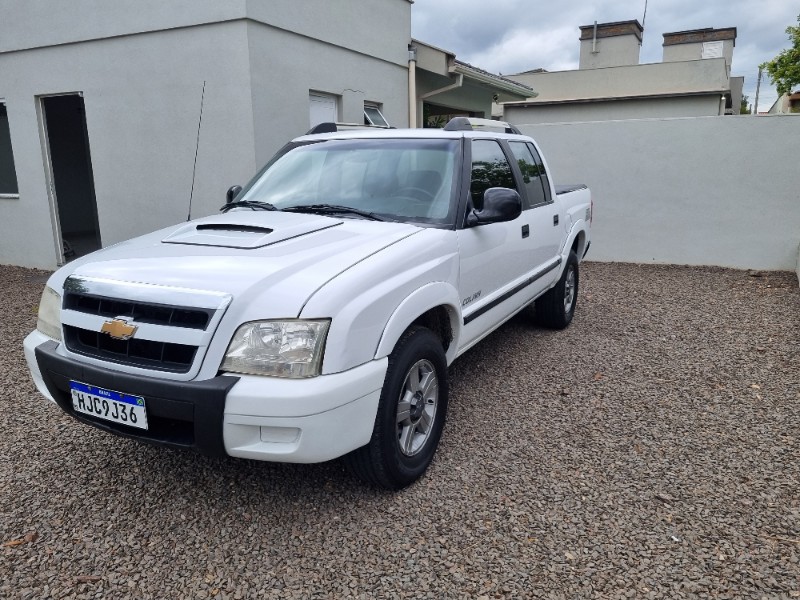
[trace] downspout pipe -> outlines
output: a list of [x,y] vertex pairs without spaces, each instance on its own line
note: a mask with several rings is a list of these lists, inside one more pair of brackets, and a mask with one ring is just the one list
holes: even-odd
[[418,128],[417,115],[417,103],[418,101],[416,93],[416,48],[410,44],[408,47],[408,84],[409,96],[408,100],[409,104],[409,128]]

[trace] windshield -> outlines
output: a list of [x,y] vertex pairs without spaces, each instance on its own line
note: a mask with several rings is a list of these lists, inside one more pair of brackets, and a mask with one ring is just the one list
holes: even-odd
[[381,139],[331,140],[296,146],[275,158],[259,176],[252,181],[238,200],[243,201],[269,203],[279,210],[300,206],[331,205],[349,208],[394,220],[428,223],[448,223],[451,219],[453,210],[451,201],[458,141],[450,139]]

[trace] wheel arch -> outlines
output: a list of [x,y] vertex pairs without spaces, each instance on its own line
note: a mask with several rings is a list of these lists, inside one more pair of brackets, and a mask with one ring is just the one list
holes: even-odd
[[575,224],[567,236],[566,241],[562,250],[562,260],[565,261],[571,251],[574,251],[580,263],[586,250],[587,240],[587,233],[584,226],[583,221],[582,221]]
[[382,358],[389,355],[405,331],[414,324],[429,328],[441,341],[449,365],[454,359],[457,351],[461,325],[457,291],[451,285],[444,282],[434,282],[421,287],[403,301],[389,318],[379,341],[375,358]]
[[586,233],[581,229],[575,237],[573,241],[571,246],[571,250],[574,251],[580,261],[585,253],[586,245]]

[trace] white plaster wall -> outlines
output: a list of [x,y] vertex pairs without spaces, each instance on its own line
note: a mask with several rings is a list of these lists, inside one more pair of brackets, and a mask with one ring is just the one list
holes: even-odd
[[641,44],[635,35],[622,35],[624,36],[601,37],[596,40],[595,52],[592,52],[593,40],[581,40],[580,45],[579,69],[590,69],[628,65],[635,65],[639,63]]
[[616,97],[673,93],[684,93],[718,91],[725,94],[729,88],[728,75],[723,58],[681,62],[660,63],[592,69],[510,75],[510,79],[531,87],[539,94],[534,101]]
[[[382,112],[392,126],[405,128],[408,124],[408,62],[398,63],[376,59],[348,48],[297,35],[256,22],[249,22],[248,27],[248,40],[251,65],[252,101],[254,114],[256,162],[260,165],[267,162],[274,152],[291,139],[307,132],[309,128],[309,89],[339,96],[340,119],[344,122],[363,123],[363,101],[382,103]],[[401,28],[394,32],[386,32],[386,45],[394,48],[401,47],[406,58],[408,39]],[[401,0],[391,0],[400,4]]]
[[407,46],[411,38],[410,26],[411,4],[408,0],[327,0],[247,0],[247,14],[249,18],[317,40],[348,48],[372,58],[407,66]]
[[800,187],[797,183],[797,141],[800,137],[800,118],[781,116],[750,117],[741,116],[531,125],[519,125],[523,132],[533,136],[541,145],[556,183],[582,182],[592,187],[595,204],[592,244],[588,259],[604,261],[713,265],[751,269],[796,270],[800,240]]
[[[703,42],[691,42],[693,43],[676,44],[663,46],[663,51],[662,58],[663,62],[682,61],[688,61],[702,59],[702,54]],[[734,47],[734,40],[723,40],[723,56],[729,70],[732,62]],[[705,59],[709,61],[715,59]]]
[[407,46],[410,36],[410,2],[406,0],[378,0],[369,9],[359,0],[269,0],[176,0],[166,3],[150,0],[77,0],[73,2],[0,0],[0,59],[0,97],[7,107],[20,193],[19,199],[0,199],[0,263],[52,268],[58,260],[47,190],[36,96],[59,93],[83,92],[102,240],[104,246],[184,220],[187,216],[202,86],[207,81],[192,212],[193,217],[215,213],[224,201],[225,190],[233,183],[244,183],[283,143],[309,129],[308,93],[311,89],[341,95],[343,120],[363,122],[363,101],[380,102],[391,125],[408,125]]
[[255,171],[253,124],[249,88],[248,51],[244,20],[226,23],[0,54],[0,96],[6,101],[20,192],[18,200],[0,200],[0,263],[49,268],[56,266],[57,257],[47,191],[36,96],[77,91],[83,92],[101,232],[104,246],[187,219],[203,80],[207,81],[192,216],[214,213],[224,201],[225,185],[229,180],[244,180]]
[[197,25],[245,17],[246,0],[144,0],[24,0],[0,0],[0,52],[40,47]]

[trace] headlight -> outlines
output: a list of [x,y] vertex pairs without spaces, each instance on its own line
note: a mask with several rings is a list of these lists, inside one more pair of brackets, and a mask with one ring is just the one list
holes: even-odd
[[223,371],[247,374],[292,378],[312,377],[319,375],[326,336],[330,324],[330,320],[282,320],[280,321],[260,321],[247,323],[239,327],[230,343],[221,367]]
[[41,299],[39,307],[37,323],[37,329],[42,333],[53,339],[60,341],[62,340],[60,315],[61,307],[61,297],[56,291],[49,287],[45,287]]

